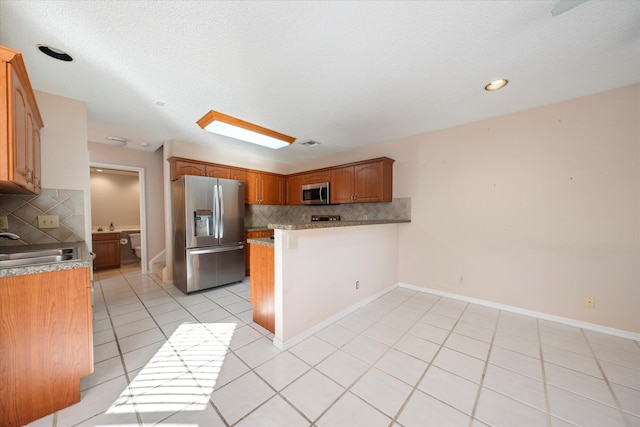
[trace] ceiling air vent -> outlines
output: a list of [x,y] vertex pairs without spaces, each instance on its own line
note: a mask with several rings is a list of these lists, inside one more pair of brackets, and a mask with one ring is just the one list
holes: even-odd
[[310,140],[306,140],[299,143],[299,144],[307,147],[311,147],[315,146],[320,145],[320,143],[316,141]]

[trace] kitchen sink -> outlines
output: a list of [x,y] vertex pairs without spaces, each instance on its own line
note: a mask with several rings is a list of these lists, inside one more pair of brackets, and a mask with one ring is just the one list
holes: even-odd
[[46,249],[22,252],[6,253],[0,254],[0,268],[4,268],[26,266],[59,262],[79,260],[78,247],[68,247],[70,248],[52,249]]

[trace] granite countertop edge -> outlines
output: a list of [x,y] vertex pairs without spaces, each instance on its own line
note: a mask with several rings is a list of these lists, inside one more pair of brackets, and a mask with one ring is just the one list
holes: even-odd
[[270,224],[267,226],[271,229],[277,229],[291,231],[299,230],[316,229],[342,227],[355,226],[378,225],[391,224],[410,223],[412,220],[355,220],[353,221],[326,221],[310,222],[286,224]]
[[87,267],[92,268],[92,261],[91,254],[85,242],[81,241],[79,242],[71,242],[55,243],[27,245],[5,246],[0,246],[0,253],[12,253],[17,252],[76,247],[79,249],[79,259],[71,261],[63,261],[50,263],[31,265],[3,268],[0,268],[0,277],[8,277],[57,271],[67,270]]
[[268,238],[249,238],[248,240],[247,238],[247,243],[270,247],[274,247],[274,239]]

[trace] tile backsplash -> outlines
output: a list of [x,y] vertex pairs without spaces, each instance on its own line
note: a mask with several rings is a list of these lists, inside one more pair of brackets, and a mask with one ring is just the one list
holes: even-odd
[[[7,216],[9,229],[0,231],[7,231],[19,235],[21,240],[12,240],[0,238],[0,246],[84,241],[85,216],[84,211],[84,192],[80,190],[69,190],[43,189],[40,195],[24,195],[0,194],[0,216]],[[59,215],[59,228],[41,229],[37,227],[39,215]]]
[[245,228],[254,228],[265,227],[270,223],[298,223],[311,221],[311,215],[340,215],[342,221],[357,220],[385,220],[390,219],[411,220],[411,198],[394,198],[391,203],[360,203],[337,205],[290,206],[270,205],[245,205]]

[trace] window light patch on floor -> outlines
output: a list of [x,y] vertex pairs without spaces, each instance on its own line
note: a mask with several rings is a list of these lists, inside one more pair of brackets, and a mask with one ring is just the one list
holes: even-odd
[[154,413],[162,419],[178,411],[200,411],[205,410],[223,365],[225,356],[237,325],[233,323],[209,323],[205,324],[185,322],[181,324],[131,382],[105,414]]

